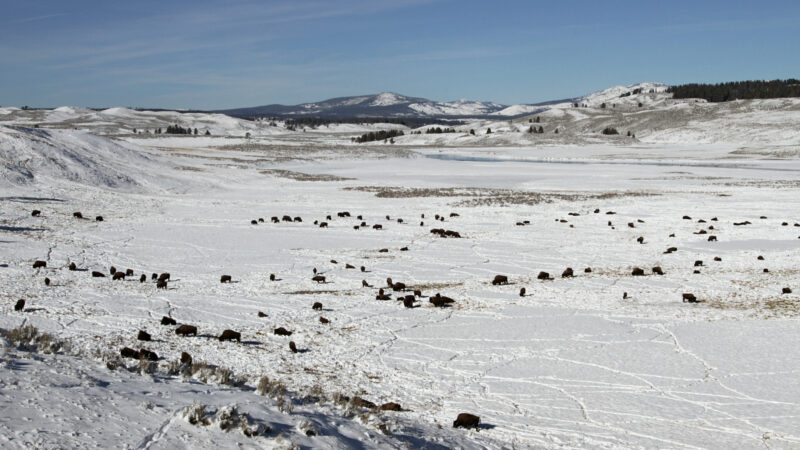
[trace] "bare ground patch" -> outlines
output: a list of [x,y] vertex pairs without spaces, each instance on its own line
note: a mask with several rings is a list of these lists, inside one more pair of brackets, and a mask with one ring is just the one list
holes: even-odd
[[354,180],[351,178],[327,174],[310,174],[286,170],[273,169],[259,171],[261,174],[284,178],[292,179],[298,181],[323,181],[330,182]]
[[377,198],[428,198],[432,197],[462,199],[453,203],[452,206],[472,207],[477,206],[536,205],[542,203],[550,203],[554,201],[564,201],[603,200],[628,197],[638,197],[655,196],[661,194],[639,191],[627,191],[596,193],[563,193],[520,191],[508,189],[495,189],[475,187],[425,188],[413,188],[390,186],[360,186],[343,188],[348,190],[374,193]]

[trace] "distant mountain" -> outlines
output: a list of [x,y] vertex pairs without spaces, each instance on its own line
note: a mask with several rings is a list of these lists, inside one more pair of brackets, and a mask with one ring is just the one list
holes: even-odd
[[308,103],[291,106],[275,104],[262,106],[215,111],[233,116],[243,117],[264,116],[336,118],[371,117],[409,118],[430,117],[467,118],[498,116],[510,117],[528,114],[541,110],[543,106],[554,102],[531,105],[519,105],[509,106],[491,102],[482,102],[463,99],[450,102],[438,102],[423,98],[411,97],[389,92],[379,94],[349,97],[339,97],[315,103]]

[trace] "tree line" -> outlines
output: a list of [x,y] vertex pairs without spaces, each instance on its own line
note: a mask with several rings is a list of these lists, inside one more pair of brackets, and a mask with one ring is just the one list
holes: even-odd
[[392,143],[394,137],[403,136],[404,134],[402,130],[381,130],[377,132],[371,132],[363,134],[359,137],[351,138],[355,142],[360,143],[392,139]]
[[741,99],[762,99],[796,97],[800,97],[800,80],[791,78],[784,80],[772,80],[768,81],[754,80],[708,84],[696,83],[672,86],[666,91],[673,94],[674,99],[697,98],[705,99],[710,102],[723,102]]

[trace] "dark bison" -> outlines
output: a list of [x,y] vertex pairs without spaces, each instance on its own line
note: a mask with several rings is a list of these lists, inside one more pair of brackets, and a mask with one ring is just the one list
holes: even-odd
[[257,315],[259,318],[263,318],[268,317],[267,314],[260,311],[257,314]]
[[494,285],[502,285],[500,284],[507,285],[508,283],[508,277],[504,275],[496,275],[493,280],[492,283]]
[[378,230],[382,229],[382,225],[379,224],[375,224],[371,227],[374,229]]
[[175,333],[178,335],[185,336],[194,335],[192,336],[197,336],[197,326],[187,325],[184,324],[175,329]]
[[189,353],[185,352],[182,352],[181,355],[181,360],[180,358],[181,363],[187,365],[191,365],[192,363],[192,357]]
[[584,273],[592,273],[592,269],[589,267],[588,267],[584,269]]
[[552,279],[549,273],[548,272],[540,271],[538,275],[537,274],[537,279],[542,280],[548,280]]
[[763,261],[764,259],[765,258],[761,255],[760,254],[757,258],[757,260]]
[[292,218],[289,216],[288,215],[284,215],[283,217],[282,215],[282,221],[287,222],[292,222]]
[[362,280],[362,287],[370,287],[369,283],[365,280]]
[[152,281],[156,281],[158,278],[158,274],[154,273],[153,273],[151,277],[151,278]]
[[137,338],[138,340],[143,341],[150,341],[152,340],[150,334],[142,330],[141,329],[138,333]]
[[632,270],[631,275],[634,276],[644,276],[645,274],[643,269],[636,267],[635,266]]
[[663,253],[667,254],[675,252],[678,250],[677,247],[670,247]]
[[120,271],[118,271],[112,275],[112,280],[124,280],[126,276],[124,272]]
[[562,273],[562,278],[574,277],[574,273],[573,269],[568,267]]
[[408,296],[403,297],[403,303],[404,307],[409,308],[413,308],[414,306],[415,297],[412,295]]
[[117,272],[117,270],[114,265],[109,268],[109,272],[112,276],[113,275]]
[[381,292],[378,292],[380,293],[376,295],[376,300],[381,300],[383,301],[390,300],[390,297],[387,295]]
[[320,323],[323,324],[328,324],[329,322],[329,320],[323,317],[320,317],[319,320]]
[[77,269],[77,267],[75,263],[73,262],[71,262],[68,267],[68,270],[72,271],[76,271]]
[[98,222],[103,222],[104,220],[103,216],[98,216],[100,215],[96,216],[95,220]]
[[524,297],[526,294],[526,288],[524,287],[522,287],[519,292],[519,296],[522,297]]
[[711,236],[708,236],[707,241],[712,242],[717,241],[717,237],[713,235],[709,235]]
[[144,349],[140,349],[139,352],[139,359],[144,360],[152,361],[156,361],[158,360],[158,356],[155,352],[148,350]]
[[383,249],[379,249],[379,253],[388,253],[388,248],[381,248]]
[[225,329],[218,338],[219,341],[224,341],[228,340],[229,341],[236,340],[237,342],[241,342],[241,333],[229,329]]
[[405,291],[407,287],[406,287],[405,283],[399,282],[395,282],[397,283],[393,283],[392,286],[393,291]]
[[41,212],[40,210],[32,210],[31,215],[32,217],[36,217],[40,216]]
[[366,272],[366,270],[365,266],[360,266],[360,271],[363,272],[361,273]]
[[128,347],[123,347],[120,351],[120,355],[124,358],[128,358],[139,359],[139,352]]
[[289,343],[289,347],[292,352],[294,353],[298,353],[298,350],[294,341],[290,341]]
[[104,277],[106,276],[102,273],[97,271],[92,271],[92,277]]
[[351,399],[351,403],[355,406],[365,408],[372,409],[376,408],[377,405],[372,402],[357,396],[355,396]]
[[301,223],[302,222],[302,218],[298,216],[299,217],[294,217],[293,221],[297,223]]
[[318,311],[323,309],[323,306],[321,302],[316,302],[312,305],[312,309]]
[[346,263],[345,268],[348,269],[355,269],[355,266],[352,265],[348,263]]
[[251,225],[257,225],[258,223],[258,221],[254,219],[250,221]]
[[25,300],[23,299],[19,299],[16,303],[14,307],[14,310],[17,311],[22,311],[24,308],[25,304]]
[[161,325],[177,325],[177,322],[172,318],[166,316],[162,316],[161,322]]
[[167,281],[171,279],[171,277],[170,273],[161,273],[158,278],[159,281]]
[[271,222],[275,223],[279,223],[280,221],[278,217],[276,216],[272,216],[271,218]]
[[714,256],[714,261],[717,262],[721,262],[722,260],[722,258],[717,256],[715,258]]
[[276,280],[276,276],[273,272],[269,277],[270,281],[274,281]]
[[785,287],[783,288],[782,289],[782,294],[791,294],[792,292],[792,291],[789,287]]
[[51,282],[51,280],[47,277],[45,277],[44,282],[46,286],[49,286]]
[[697,260],[694,262],[694,266],[696,267],[703,266],[703,261],[701,260]]
[[283,327],[279,327],[274,330],[274,334],[276,335],[283,336],[291,336],[292,332],[287,330]]
[[683,302],[695,303],[699,301],[697,299],[693,294],[689,293],[684,293],[683,292],[682,297]]
[[479,428],[480,420],[478,416],[468,413],[460,413],[457,418],[453,423],[453,427],[456,428],[460,427],[463,428],[469,428],[473,427],[477,429]]
[[166,280],[158,280],[156,284],[156,288],[159,289],[167,289],[168,285]]
[[633,222],[629,222],[628,225],[631,228],[635,228],[635,224]]
[[686,215],[685,215],[681,218],[684,220],[692,220],[690,216]]
[[644,237],[641,236],[637,238],[637,242],[641,244],[645,243],[644,242]]
[[34,269],[46,267],[47,265],[48,264],[44,261],[40,260],[36,260],[33,264],[33,266],[32,266]]
[[263,223],[265,222],[264,218],[259,218],[258,221],[259,223]]
[[319,275],[315,275],[317,276],[312,277],[312,280],[317,282],[318,283],[325,283],[326,281],[326,280],[325,276]]
[[652,268],[652,270],[653,274],[660,275],[664,275],[662,268],[660,266],[656,266]]
[[81,212],[74,212],[73,215],[74,218],[82,219],[83,217]]
[[320,222],[319,225],[320,228],[326,228],[328,227],[328,223],[326,222]]
[[140,277],[140,283],[143,283],[147,281],[147,276],[144,274],[143,273]]
[[229,275],[222,275],[220,279],[220,282],[223,283],[229,283],[232,281],[232,277]]
[[402,408],[400,404],[392,402],[388,402],[381,405],[378,409],[382,411],[402,411]]
[[434,296],[429,298],[430,303],[437,307],[444,307],[456,302],[452,298],[444,296],[442,296],[438,293]]

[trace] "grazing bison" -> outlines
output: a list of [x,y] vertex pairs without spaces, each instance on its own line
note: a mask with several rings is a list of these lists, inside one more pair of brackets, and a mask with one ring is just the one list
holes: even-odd
[[168,282],[165,280],[158,280],[156,284],[156,288],[159,289],[164,289],[166,290],[168,286]]
[[360,226],[356,225],[354,226],[353,227],[354,230],[359,230],[360,228]]
[[258,221],[259,223],[263,223],[266,221],[262,218],[259,218]]
[[316,302],[312,305],[312,309],[318,311],[323,309],[323,306],[321,302]]
[[274,330],[274,334],[276,335],[283,336],[291,336],[293,332],[291,331],[286,330],[284,327],[279,327]]
[[696,267],[703,266],[703,261],[701,260],[697,260],[694,262],[694,266]]
[[791,294],[792,292],[792,291],[789,287],[785,287],[783,288],[782,289],[782,294]]
[[151,279],[152,281],[156,281],[158,278],[158,274],[154,273],[151,275]]
[[100,215],[96,216],[95,220],[98,222],[103,222],[104,220],[103,216],[98,216]]
[[360,266],[360,270],[362,273],[366,272],[366,270],[365,266]]
[[14,310],[17,311],[22,311],[24,308],[25,304],[25,300],[23,299],[19,299],[16,303],[14,307]]
[[501,285],[499,284],[507,285],[508,283],[508,277],[504,275],[496,275],[493,280],[492,283],[494,285]]
[[106,276],[102,273],[97,271],[92,271],[92,277],[104,277]]
[[220,283],[231,283],[232,279],[233,278],[229,275],[222,275],[220,279]]
[[590,267],[586,267],[584,270],[584,273],[592,273],[592,269]]
[[660,275],[664,275],[662,268],[660,266],[656,266],[652,268],[652,270],[653,274]]
[[320,317],[319,320],[320,323],[323,324],[328,324],[329,322],[329,320],[323,317]]
[[143,283],[147,281],[147,276],[144,274],[143,273],[140,277],[140,283]]
[[686,215],[684,215],[682,219],[685,220],[692,220],[690,216]]
[[702,272],[699,270],[695,270],[694,269],[693,274],[699,274]]
[[32,210],[31,215],[32,217],[36,217],[40,216],[41,212],[40,210]]
[[626,299],[628,298],[628,294],[627,292],[623,292],[623,297],[621,298]]
[[74,212],[73,215],[74,218],[82,219],[83,217],[81,212]]
[[292,352],[294,353],[298,353],[298,350],[294,341],[290,341],[289,343],[289,347]]
[[152,340],[150,334],[142,330],[141,329],[138,333],[137,338],[138,340],[143,341],[150,341]]
[[478,416],[468,413],[460,413],[457,418],[453,423],[453,428],[469,428],[473,427],[477,429],[479,428],[480,420]]
[[171,279],[171,275],[168,273],[161,273],[158,278],[159,281],[167,281]]
[[124,272],[120,271],[118,271],[112,275],[112,280],[124,280],[126,276]]
[[47,277],[45,277],[44,282],[46,286],[49,286],[51,282],[51,280]]
[[600,209],[598,208],[594,210],[593,213],[596,214],[600,213]]
[[710,235],[709,237],[708,235],[707,241],[712,242],[717,241],[717,237],[714,235]]
[[180,358],[181,363],[187,365],[191,365],[192,363],[192,357],[189,353],[185,352],[182,352],[181,355],[181,360]]
[[550,274],[548,272],[540,271],[537,277],[537,279],[542,280],[548,280],[552,279],[550,276]]
[[332,216],[331,215],[327,215],[326,218],[326,220],[332,220]]
[[326,277],[321,275],[317,275],[313,277],[312,276],[312,280],[318,283],[326,283]]
[[117,272],[117,270],[114,265],[109,268],[109,272],[112,276],[113,275]]
[[348,263],[346,263],[345,268],[348,269],[355,269],[355,266],[352,265]]
[[158,360],[158,356],[155,352],[148,350],[144,349],[140,349],[139,352],[139,359],[144,360],[152,361],[156,361]]
[[422,295],[421,290],[413,290],[413,294],[417,297],[421,297]]
[[43,268],[47,266],[47,263],[44,261],[40,260],[36,260],[33,264],[32,268],[33,267],[35,269],[39,268]]
[[722,258],[717,256],[715,258],[714,256],[714,261],[717,262],[721,262],[722,260]]
[[77,267],[75,263],[73,262],[71,262],[68,267],[68,270],[72,271],[76,271],[77,269]]
[[455,302],[453,299],[445,296],[441,296],[438,292],[435,296],[429,298],[430,303],[437,307],[445,307]]
[[702,229],[698,231],[693,234],[702,235],[707,234],[707,231],[703,229]]
[[260,311],[258,311],[257,315],[259,318],[263,318],[268,317],[267,314]]
[[326,222],[320,222],[319,225],[320,228],[326,228],[328,227],[328,223]]
[[279,223],[280,221],[278,217],[276,216],[272,216],[271,218],[271,222],[275,223]]
[[387,301],[385,300],[390,300],[390,297],[387,295],[381,292],[378,292],[380,293],[376,295],[376,300]]
[[764,268],[763,271],[763,273],[769,273],[769,269],[768,268]]
[[574,273],[573,269],[568,267],[562,273],[562,278],[574,277]]
[[229,329],[225,329],[218,338],[219,341],[229,341],[236,340],[237,342],[241,342],[241,333]]
[[524,297],[526,294],[526,288],[524,287],[522,287],[519,292],[519,296],[522,297]]
[[413,295],[411,296],[405,296],[403,299],[403,303],[404,307],[409,308],[414,308],[414,303],[415,299]]
[[764,260],[764,257],[761,255],[760,254],[757,258],[757,260],[762,261]]
[[634,267],[631,272],[632,276],[644,276],[644,270],[640,268],[636,267]]
[[668,254],[678,251],[677,247],[670,247],[663,253]]
[[406,290],[406,286],[405,283],[399,282],[397,282],[392,285],[393,292],[394,291],[404,291]]
[[292,222],[292,218],[290,216],[286,215],[284,215],[281,220],[285,222]]
[[270,282],[271,281],[275,281],[276,279],[276,275],[273,273],[271,273],[269,277]]
[[633,222],[629,222],[628,225],[629,228],[635,228],[635,224]]
[[373,409],[377,407],[377,405],[372,402],[357,396],[354,396],[351,400],[351,402],[354,406],[359,407],[371,409]]
[[139,359],[140,355],[139,352],[132,349],[128,347],[123,347],[120,351],[120,355],[124,358],[128,358]]
[[397,223],[403,223],[403,219],[402,218],[398,218],[397,221]]
[[178,335],[185,336],[194,335],[192,336],[197,336],[197,326],[187,325],[184,324],[175,329],[175,333]]
[[381,253],[388,253],[388,248],[383,248],[378,251]]
[[693,294],[689,293],[684,293],[683,292],[682,297],[683,302],[695,303],[699,301],[697,299]]
[[382,225],[378,224],[374,224],[372,227],[373,229],[378,230],[382,229]]
[[370,287],[370,286],[366,280],[362,280],[362,287]]
[[699,223],[705,223],[707,222],[703,219],[700,219],[696,222]]
[[402,411],[402,408],[400,404],[392,402],[388,402],[381,405],[378,409],[382,411]]
[[644,242],[644,237],[641,236],[637,238],[637,242],[641,244],[645,243]]
[[298,216],[299,217],[294,217],[293,221],[296,223],[300,223],[302,222],[302,218]]
[[742,222],[736,222],[732,225],[736,226],[740,226],[749,225],[752,223],[748,221],[744,221]]
[[177,322],[173,318],[166,316],[162,316],[161,322],[161,325],[177,325]]
[[258,224],[257,220],[254,219],[250,221],[251,225],[256,225]]

